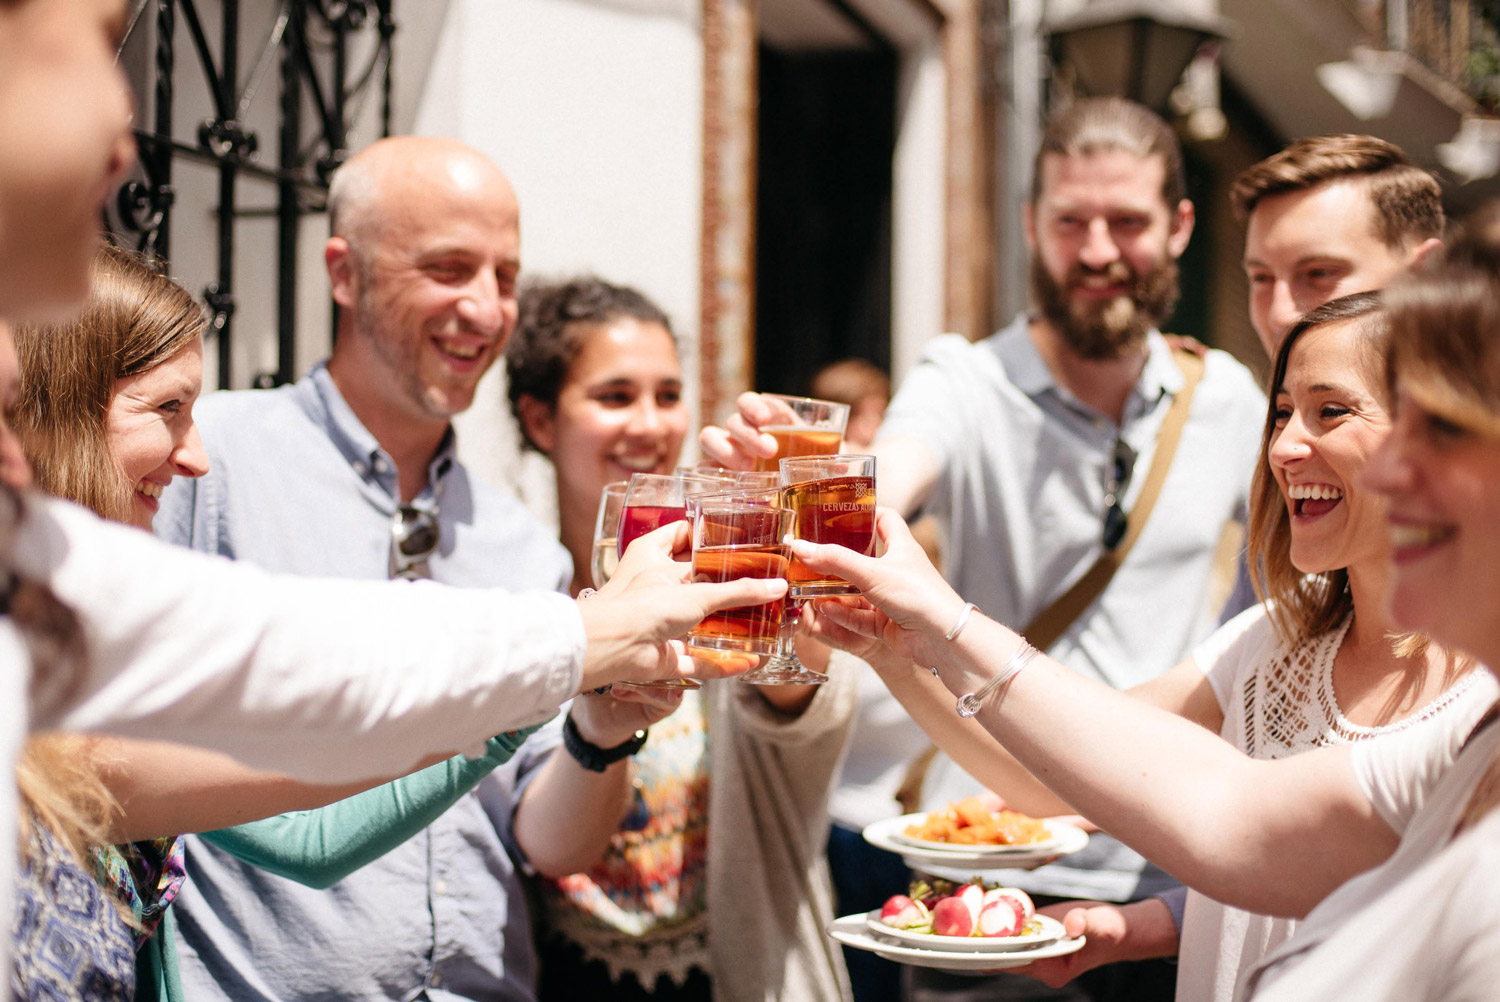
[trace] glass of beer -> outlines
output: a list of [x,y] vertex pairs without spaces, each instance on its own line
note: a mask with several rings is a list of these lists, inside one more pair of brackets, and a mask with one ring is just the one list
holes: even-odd
[[[782,505],[796,514],[795,537],[815,543],[837,544],[866,555],[874,555],[875,487],[875,457],[866,455],[835,455],[781,459]],[[789,596],[796,599],[859,594],[858,589],[841,578],[816,574],[794,559],[789,574]]]
[[734,483],[735,487],[741,489],[779,489],[779,471],[765,470],[767,471],[737,471]]
[[628,481],[616,481],[605,485],[602,491],[596,519],[591,558],[591,572],[593,588],[602,588],[612,575],[618,562],[619,551],[617,543],[620,517]]
[[[794,517],[787,509],[735,499],[708,501],[699,502],[693,525],[692,580],[696,582],[721,582],[749,577],[762,578],[785,577],[790,561],[789,541]],[[689,647],[770,655],[776,648],[784,611],[783,599],[761,604],[713,612],[688,634]]]
[[790,457],[833,454],[838,452],[847,423],[850,409],[849,405],[825,400],[768,393],[761,396],[773,410],[773,418],[759,430],[776,438],[778,447],[776,455],[769,459],[757,459],[755,470],[776,472],[779,459]]

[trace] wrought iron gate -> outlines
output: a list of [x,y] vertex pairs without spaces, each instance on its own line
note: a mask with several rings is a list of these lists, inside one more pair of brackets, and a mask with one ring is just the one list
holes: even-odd
[[[389,0],[279,0],[270,31],[255,50],[240,36],[240,0],[217,0],[221,26],[217,57],[199,12],[207,8],[195,0],[136,0],[121,51],[154,11],[154,42],[146,92],[137,94],[137,105],[148,113],[137,116],[135,133],[141,156],[136,178],[121,186],[110,222],[116,240],[154,257],[169,258],[174,165],[185,158],[217,169],[217,278],[200,291],[211,312],[210,335],[218,341],[218,386],[231,386],[231,340],[237,295],[233,282],[237,224],[246,217],[275,214],[277,236],[277,364],[274,371],[254,375],[257,386],[291,381],[295,362],[298,220],[325,210],[329,175],[347,157],[350,126],[367,100],[378,96],[380,135],[389,135],[391,117],[391,43],[396,27]],[[213,112],[187,137],[174,130],[174,106],[183,77],[177,72],[179,60],[197,59]],[[261,136],[247,124],[247,113],[274,65],[277,71],[276,165],[261,161]],[[275,209],[242,207],[236,199],[239,180],[249,177],[275,186]],[[356,41],[373,42],[369,56],[351,67],[350,49]]]

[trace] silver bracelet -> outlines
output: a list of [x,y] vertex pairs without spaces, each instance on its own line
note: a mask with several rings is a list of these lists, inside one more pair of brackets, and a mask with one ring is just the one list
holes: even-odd
[[956,711],[960,717],[969,718],[977,714],[987,696],[997,688],[1015,678],[1039,652],[1023,637],[1017,650],[1013,653],[999,673],[976,692],[967,693],[957,698]]
[[954,641],[963,630],[972,613],[979,609],[975,603],[967,602],[953,626],[947,633],[944,639],[948,641]]
[[[964,606],[955,623],[945,636],[945,641],[952,641],[956,639],[965,627],[972,613],[978,610],[976,603],[968,602]],[[940,678],[937,665],[928,665],[929,670],[935,678]]]

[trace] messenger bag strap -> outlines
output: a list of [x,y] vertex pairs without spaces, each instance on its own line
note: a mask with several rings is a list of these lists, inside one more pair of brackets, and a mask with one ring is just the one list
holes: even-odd
[[1186,423],[1195,389],[1204,371],[1204,359],[1197,353],[1184,349],[1174,351],[1173,357],[1184,377],[1184,385],[1176,395],[1157,435],[1155,452],[1140,495],[1127,516],[1126,532],[1118,546],[1101,554],[1093,566],[1066,591],[1041,612],[1022,633],[1038,649],[1046,651],[1103,591],[1139,537],[1160,494]]
[[[1140,496],[1128,515],[1126,531],[1118,547],[1102,554],[1084,575],[1033,619],[1021,633],[1034,647],[1045,652],[1103,591],[1139,536],[1159,496],[1186,423],[1195,390],[1206,368],[1203,355],[1191,349],[1179,348],[1171,353],[1184,378],[1184,385],[1175,396],[1157,434],[1156,447]],[[935,744],[920,753],[911,761],[895,796],[905,814],[915,811],[920,801],[923,782],[937,751]]]

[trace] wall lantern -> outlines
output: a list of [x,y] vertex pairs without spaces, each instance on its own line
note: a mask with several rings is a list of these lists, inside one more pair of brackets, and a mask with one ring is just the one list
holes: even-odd
[[1228,39],[1234,23],[1220,16],[1182,10],[1168,0],[1099,0],[1075,12],[1044,22],[1055,64],[1070,67],[1080,91],[1092,96],[1117,95],[1131,99],[1160,112],[1166,112],[1170,95],[1203,42]]

